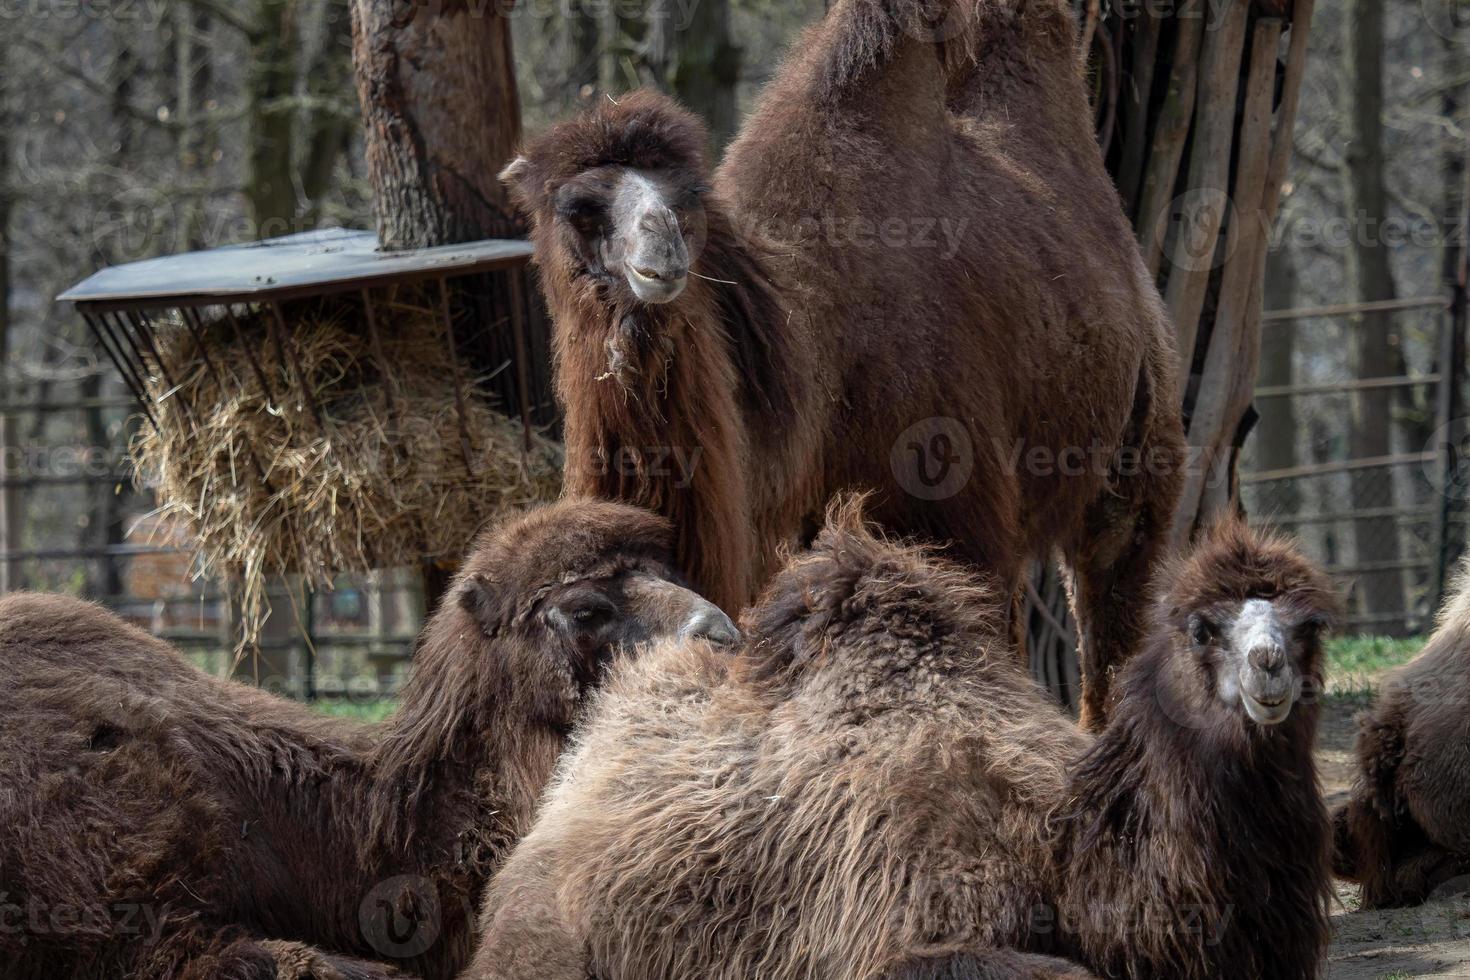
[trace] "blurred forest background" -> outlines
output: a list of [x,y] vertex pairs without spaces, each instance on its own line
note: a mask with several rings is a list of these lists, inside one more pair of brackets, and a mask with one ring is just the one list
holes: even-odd
[[[124,391],[80,319],[54,295],[103,265],[330,226],[373,227],[351,60],[348,0],[0,0],[0,399],[5,409],[2,586],[63,589],[104,597],[199,599],[207,586],[183,581],[176,563],[149,560],[148,498],[134,490],[123,464],[130,414]],[[1267,310],[1329,308],[1322,316],[1266,320],[1258,426],[1247,448],[1245,501],[1254,513],[1302,533],[1354,586],[1354,624],[1362,633],[1422,630],[1428,614],[1428,517],[1437,507],[1424,455],[1436,437],[1433,381],[1461,226],[1470,95],[1470,7],[1456,0],[1332,0],[1316,9],[1290,175],[1268,259]],[[826,8],[821,0],[521,0],[512,15],[517,75],[527,133],[593,99],[648,83],[668,88],[697,106],[721,141],[731,134],[787,44]],[[1403,308],[1347,314],[1329,309],[1366,300]],[[343,617],[361,615],[348,588],[335,597]],[[1364,391],[1333,390],[1347,380],[1389,379]],[[1331,468],[1343,459],[1387,461],[1377,467]],[[82,558],[95,548],[111,548],[110,558]]]

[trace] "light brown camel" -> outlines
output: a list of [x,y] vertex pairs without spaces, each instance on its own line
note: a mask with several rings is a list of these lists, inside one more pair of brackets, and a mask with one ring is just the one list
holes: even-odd
[[1419,656],[1388,675],[1373,706],[1360,716],[1356,752],[1360,775],[1351,800],[1334,814],[1336,829],[1336,870],[1342,877],[1362,883],[1361,907],[1370,909],[1423,902],[1436,889],[1459,876],[1470,886],[1470,567],[1467,563],[1454,594],[1441,611],[1435,633]]
[[569,502],[534,512],[482,536],[448,596],[424,628],[398,712],[379,727],[324,718],[302,705],[200,672],[170,647],[96,606],[67,597],[18,594],[0,602],[0,907],[0,978],[211,980],[385,978],[405,975],[348,958],[388,961],[427,980],[453,977],[472,951],[475,914],[486,881],[524,829],[586,695],[611,657],[645,640],[704,632],[733,640],[733,625],[712,605],[671,581],[671,529],[663,519],[623,504]]
[[1068,0],[844,0],[797,41],[711,180],[705,158],[706,132],[697,120],[651,91],[623,96],[549,129],[503,172],[530,222],[542,284],[554,317],[558,392],[565,408],[569,488],[646,505],[674,520],[679,560],[695,585],[726,609],[742,606],[775,569],[780,545],[809,539],[829,498],[848,487],[878,490],[872,514],[890,529],[952,544],[960,558],[990,569],[1014,595],[1029,560],[1059,549],[1069,566],[1082,639],[1084,725],[1101,724],[1112,673],[1140,638],[1148,583],[1172,518],[1183,454],[1172,333],[1096,147]]
[[[847,511],[780,575],[745,620],[746,645],[733,661],[699,644],[667,644],[613,673],[537,818],[488,891],[481,944],[465,980],[784,980],[1020,976],[1033,969],[1081,969],[1013,961],[1020,953],[1060,955],[1101,976],[1131,980],[1316,980],[1326,949],[1330,834],[1312,757],[1318,707],[1305,697],[1321,678],[1320,633],[1335,602],[1324,577],[1292,548],[1232,524],[1217,529],[1167,577],[1146,647],[1122,674],[1120,700],[1106,730],[1095,738],[1077,730],[1006,652],[1006,595],[923,550],[882,541]],[[1010,960],[1015,972],[984,972]]]

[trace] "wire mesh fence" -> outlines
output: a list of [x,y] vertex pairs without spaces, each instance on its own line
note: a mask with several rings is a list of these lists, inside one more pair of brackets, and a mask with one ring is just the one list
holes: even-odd
[[[1463,400],[1465,381],[1462,310],[1456,297],[1434,296],[1269,312],[1264,329],[1292,333],[1275,350],[1292,361],[1263,367],[1263,375],[1276,379],[1256,387],[1255,400],[1262,419],[1242,467],[1240,501],[1254,522],[1288,531],[1336,578],[1347,600],[1344,628],[1357,633],[1412,635],[1428,630],[1466,542],[1466,503],[1470,478]],[[1380,331],[1388,340],[1386,363],[1371,363],[1363,357],[1362,331]]]
[[1442,496],[1434,478],[1432,453],[1351,468],[1341,465],[1307,468],[1292,474],[1243,479],[1242,502],[1255,521],[1291,533],[1338,581],[1348,602],[1344,625],[1350,632],[1410,635],[1426,631],[1433,619],[1440,583],[1465,545],[1466,515],[1457,507],[1449,515],[1449,553],[1442,554],[1440,530]]

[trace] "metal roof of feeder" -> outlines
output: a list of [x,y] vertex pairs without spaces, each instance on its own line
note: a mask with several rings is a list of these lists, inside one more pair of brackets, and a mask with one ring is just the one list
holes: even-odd
[[83,313],[152,307],[265,302],[513,268],[526,264],[532,250],[529,241],[497,239],[408,251],[382,252],[375,234],[368,231],[337,229],[302,233],[269,240],[135,262],[103,269],[57,297],[75,303]]

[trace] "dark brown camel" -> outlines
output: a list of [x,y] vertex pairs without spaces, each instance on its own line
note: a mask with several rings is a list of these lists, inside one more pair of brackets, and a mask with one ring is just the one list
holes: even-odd
[[1058,549],[1071,568],[1074,605],[1083,629],[1084,723],[1101,724],[1112,671],[1140,641],[1149,579],[1172,518],[1183,456],[1172,333],[1096,147],[1068,0],[844,0],[796,43],[713,179],[708,174],[704,126],[663,97],[646,91],[607,101],[543,134],[502,174],[531,222],[543,287],[554,315],[558,391],[565,407],[570,489],[644,504],[674,520],[680,564],[698,587],[726,609],[742,606],[777,567],[780,545],[809,539],[830,496],[847,488],[877,489],[872,515],[893,530],[954,544],[958,557],[994,571],[1002,588],[1014,592],[1030,558]]
[[1447,881],[1470,874],[1470,694],[1470,569],[1468,565],[1454,596],[1441,611],[1436,631],[1420,655],[1388,676],[1373,706],[1360,716],[1356,752],[1360,772],[1353,798],[1336,812],[1336,870],[1342,877],[1362,883],[1361,906],[1369,909],[1420,903]]
[[[1320,632],[1334,601],[1323,576],[1290,548],[1232,524],[1218,529],[1172,571],[1146,646],[1120,678],[1122,695],[1106,730],[1095,738],[1076,730],[1006,653],[1006,595],[923,550],[881,541],[850,512],[840,514],[746,614],[746,646],[733,661],[700,644],[668,643],[613,673],[531,830],[489,888],[471,980],[645,980],[1010,978],[1085,970],[1128,980],[1316,980],[1327,944],[1328,824],[1311,757],[1317,710],[1309,699],[1321,668]],[[1021,955],[1059,955],[1083,966],[1024,961]]]
[[11,978],[188,978],[194,980],[399,976],[342,956],[388,961],[423,978],[451,978],[472,952],[475,911],[489,876],[524,830],[586,694],[612,656],[643,640],[703,632],[733,640],[733,626],[715,607],[671,581],[671,530],[663,519],[622,504],[573,502],[542,509],[483,536],[421,637],[400,709],[378,728],[329,719],[260,690],[206,676],[164,644],[92,604],[61,596],[17,595],[0,600],[0,846],[0,976]]

